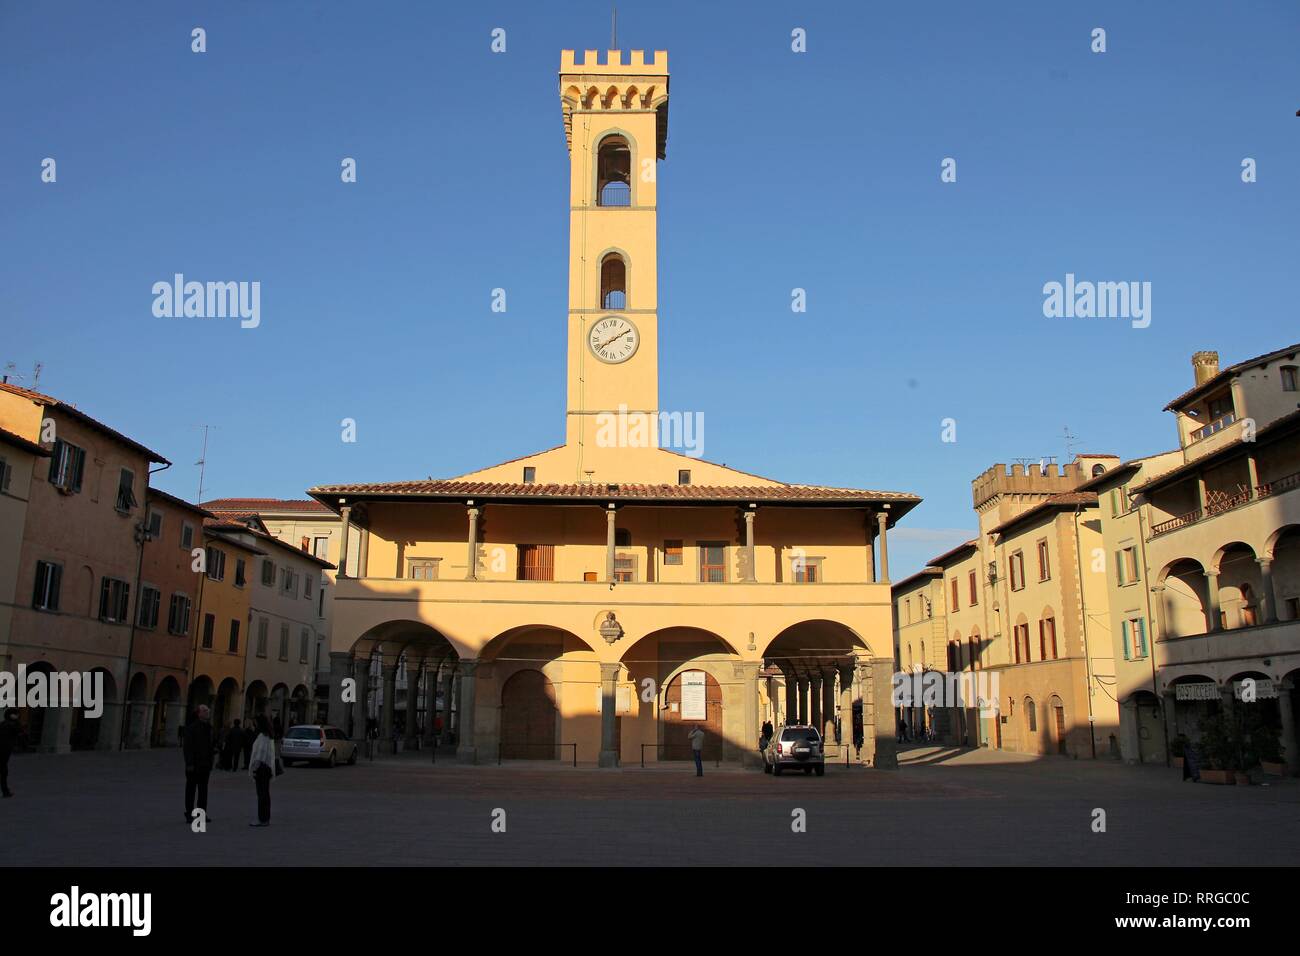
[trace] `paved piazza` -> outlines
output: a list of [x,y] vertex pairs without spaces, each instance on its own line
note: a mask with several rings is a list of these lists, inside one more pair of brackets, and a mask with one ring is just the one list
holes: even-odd
[[[292,767],[273,784],[273,825],[263,831],[247,827],[255,812],[254,787],[246,773],[213,773],[209,805],[213,819],[207,834],[192,834],[183,822],[183,773],[177,751],[18,756],[12,762],[14,798],[3,803],[2,865],[89,865],[592,864],[947,864],[1138,865],[1293,864],[1300,844],[1300,782],[1287,779],[1262,788],[1182,784],[1177,771],[929,748],[904,750],[902,769],[890,772],[831,767],[824,778],[709,768],[701,780],[685,765],[646,770],[530,765],[465,767],[448,760],[433,767],[426,751],[333,769]],[[790,820],[796,807],[807,811],[807,832],[793,834]],[[1092,810],[1106,809],[1107,833],[1091,831]],[[491,832],[492,812],[506,810],[506,833]]]

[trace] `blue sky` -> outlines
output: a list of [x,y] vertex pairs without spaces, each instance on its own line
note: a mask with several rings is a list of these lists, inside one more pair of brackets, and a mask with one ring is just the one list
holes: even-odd
[[[1175,445],[1174,421],[1159,409],[1191,382],[1190,353],[1209,347],[1230,363],[1300,339],[1295,303],[1300,223],[1300,7],[1293,3],[623,3],[619,4],[620,47],[670,50],[672,76],[668,155],[660,167],[661,405],[705,414],[705,458],[786,480],[910,491],[926,498],[890,544],[895,567],[909,572],[973,528],[968,482],[994,461],[1066,454],[1066,425],[1084,450],[1133,457]],[[560,49],[608,46],[609,3],[567,0],[563,3],[80,2],[0,3],[0,364],[45,365],[38,386],[133,436],[176,462],[155,484],[189,499],[196,495],[202,422],[211,431],[205,496],[297,496],[314,483],[450,476],[563,440],[567,166],[556,85]],[[179,271],[194,279],[261,281],[262,324],[154,317],[150,287]],[[1086,280],[1152,282],[1152,323],[1043,317],[1043,284],[1071,272]],[[358,159],[358,183],[340,183],[342,157]],[[208,53],[190,52],[192,27],[207,29]],[[58,183],[39,181],[44,157],[57,159]],[[508,313],[489,311],[494,287],[507,289]],[[807,289],[808,312],[790,312],[793,287]],[[957,159],[957,183],[939,182],[944,157]],[[792,28],[807,30],[808,53],[790,51]],[[342,418],[357,419],[358,442],[340,441]],[[1107,53],[1090,52],[1092,28],[1107,30]],[[1257,160],[1258,182],[1241,183],[1242,158]],[[507,53],[489,51],[494,27],[506,29]],[[945,417],[957,419],[957,442],[940,441]]]

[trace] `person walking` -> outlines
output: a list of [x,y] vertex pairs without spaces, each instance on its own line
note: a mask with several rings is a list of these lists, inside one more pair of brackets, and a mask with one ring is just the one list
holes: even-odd
[[266,827],[270,825],[271,804],[270,791],[270,783],[276,772],[276,762],[275,745],[272,737],[273,729],[265,717],[258,717],[256,724],[257,736],[253,745],[249,770],[254,780],[257,794],[258,821],[249,825],[253,827]]
[[10,708],[6,712],[3,720],[0,724],[0,793],[5,798],[13,797],[13,793],[9,787],[8,776],[9,759],[13,751],[19,744],[23,734],[16,709]]
[[703,777],[702,766],[702,751],[705,734],[698,724],[695,724],[687,736],[691,744],[692,753],[697,773],[697,777]]
[[233,772],[239,770],[240,757],[244,747],[243,738],[245,733],[241,728],[240,720],[236,719],[227,733],[222,755],[222,768]]
[[207,811],[208,783],[213,764],[213,731],[209,722],[210,710],[206,705],[200,705],[192,715],[183,732],[183,751],[186,775],[185,792],[185,819],[187,823],[192,822],[195,808]]

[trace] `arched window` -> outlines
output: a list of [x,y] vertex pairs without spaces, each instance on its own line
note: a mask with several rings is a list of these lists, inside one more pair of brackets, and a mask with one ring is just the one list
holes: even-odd
[[597,162],[597,204],[601,206],[629,206],[631,197],[630,180],[631,157],[629,145],[622,136],[612,136],[603,140],[599,147]]
[[1099,463],[1093,465],[1091,472],[1091,476],[1094,477],[1102,475],[1105,471],[1105,466]]
[[622,257],[616,253],[611,253],[602,260],[600,278],[601,287],[600,294],[600,307],[604,309],[619,310],[626,308],[626,264]]
[[1027,725],[1027,729],[1029,733],[1037,733],[1036,710],[1033,698],[1026,697],[1024,703]]

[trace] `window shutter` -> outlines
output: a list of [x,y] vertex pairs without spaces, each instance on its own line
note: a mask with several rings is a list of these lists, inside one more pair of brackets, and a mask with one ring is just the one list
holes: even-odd
[[1146,656],[1147,652],[1147,644],[1145,630],[1145,619],[1140,617],[1137,621],[1137,628],[1138,632],[1136,642],[1140,649],[1140,656]]
[[1130,643],[1130,622],[1126,620],[1122,622],[1122,637],[1123,655],[1125,660],[1131,660]]

